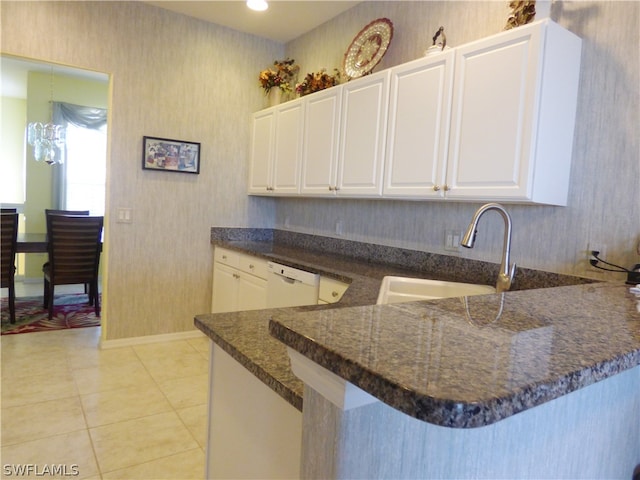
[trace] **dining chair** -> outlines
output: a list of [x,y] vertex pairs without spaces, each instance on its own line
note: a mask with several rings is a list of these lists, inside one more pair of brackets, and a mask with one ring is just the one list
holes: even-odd
[[0,208],[0,213],[17,213],[17,209],[15,208]]
[[89,304],[94,305],[96,316],[100,317],[100,305],[98,285],[98,275],[100,256],[102,247],[101,242],[103,223],[103,216],[73,215],[47,215],[48,252],[49,260],[43,268],[44,278],[44,306],[48,308],[48,316],[50,320],[53,315],[54,293],[56,285],[84,284],[89,286],[88,292]]
[[[53,209],[45,209],[45,219],[50,215],[89,215],[91,211],[87,210],[75,210]],[[88,295],[89,286],[85,284],[84,289],[84,293]],[[48,262],[42,265],[43,270],[48,267]]]
[[0,288],[8,288],[8,295],[10,318],[10,323],[15,323],[16,319],[15,310],[15,262],[18,226],[18,213],[1,213],[0,234]]

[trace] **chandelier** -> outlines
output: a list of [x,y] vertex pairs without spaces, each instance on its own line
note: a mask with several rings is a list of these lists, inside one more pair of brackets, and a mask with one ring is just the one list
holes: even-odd
[[33,154],[36,161],[43,161],[50,165],[63,163],[63,157],[56,154],[59,149],[65,145],[65,127],[61,125],[57,125],[53,123],[53,67],[51,67],[50,86],[49,119],[49,123],[44,124],[40,122],[32,122],[28,124],[27,133],[27,143],[33,147]]

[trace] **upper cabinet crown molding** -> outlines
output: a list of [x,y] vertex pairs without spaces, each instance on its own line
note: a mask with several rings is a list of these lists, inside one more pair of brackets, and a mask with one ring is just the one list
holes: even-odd
[[[429,56],[298,99],[254,115],[254,132],[258,123],[264,123],[262,115],[299,104],[305,121],[286,133],[290,142],[299,139],[302,145],[290,148],[286,162],[292,175],[299,174],[295,189],[258,191],[250,181],[249,193],[270,193],[333,196],[357,196],[371,198],[442,199],[473,201],[492,201],[565,205],[567,201],[580,68],[581,40],[548,18]],[[254,133],[252,172],[266,171],[270,167],[255,165],[256,141],[263,137]],[[281,153],[273,153],[278,160]]]

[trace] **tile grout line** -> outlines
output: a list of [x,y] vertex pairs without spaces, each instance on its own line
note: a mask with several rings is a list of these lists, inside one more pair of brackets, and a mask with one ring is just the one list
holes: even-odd
[[82,412],[85,424],[86,429],[86,433],[88,437],[93,455],[94,460],[98,473],[99,477],[102,478],[102,471],[91,432],[90,429],[86,412],[85,407],[82,401],[82,397],[78,383],[76,378],[73,373],[74,369],[72,367],[68,349],[65,349],[65,354],[67,365],[67,367],[75,385],[78,398]]

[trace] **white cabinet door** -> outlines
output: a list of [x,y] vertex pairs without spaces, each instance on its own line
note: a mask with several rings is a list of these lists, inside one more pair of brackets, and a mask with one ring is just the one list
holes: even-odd
[[448,198],[537,202],[566,205],[577,96],[581,42],[575,35],[548,21],[543,21],[506,32],[456,48],[451,137],[447,172]]
[[271,173],[274,151],[274,142],[276,115],[275,109],[260,111],[253,115],[253,125],[251,144],[251,151],[248,193],[265,195],[270,193]]
[[303,105],[301,101],[292,101],[254,114],[251,149],[251,156],[248,191],[249,194],[268,195],[274,194],[285,195],[299,193],[299,183],[302,152],[303,114]]
[[275,135],[275,142],[272,175],[272,193],[283,194],[297,194],[299,190],[300,169],[302,156],[303,126],[304,119],[303,114],[303,103],[299,101],[292,101],[277,107],[277,121]]
[[238,279],[237,306],[236,310],[238,311],[264,309],[267,308],[267,295],[266,280],[241,272]]
[[389,85],[389,71],[384,71],[343,85],[343,89],[337,193],[339,195],[375,197],[382,195],[382,181],[388,105]]
[[305,97],[305,113],[301,189],[301,193],[307,195],[329,195],[335,191],[337,176],[339,126],[341,106],[341,97],[342,87],[336,86]]
[[238,287],[239,274],[237,269],[216,262],[214,265],[213,284],[212,309],[212,313],[229,312],[237,310]]
[[216,313],[260,309],[266,308],[267,302],[266,275],[268,262],[264,259],[248,255],[216,246],[214,256],[213,286],[212,299],[212,313]]
[[439,54],[414,61],[391,70],[389,109],[389,122],[385,163],[385,173],[383,193],[384,197],[442,197],[444,192],[449,133],[454,52],[450,50]]

